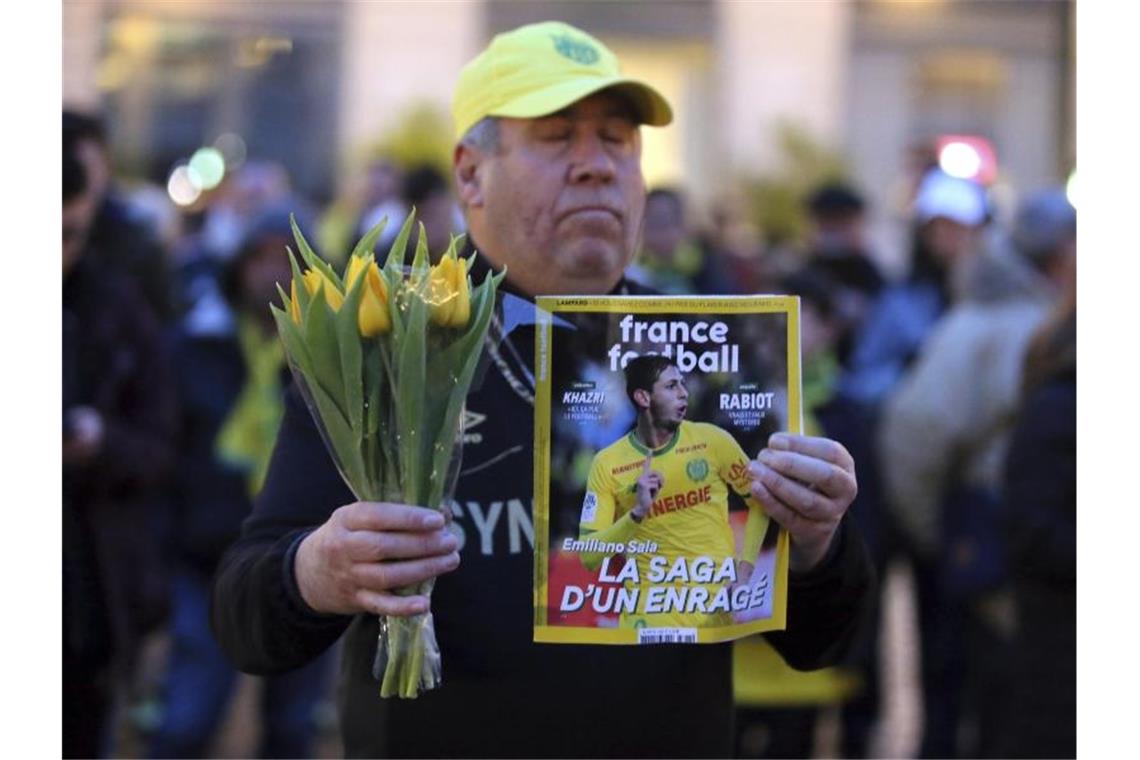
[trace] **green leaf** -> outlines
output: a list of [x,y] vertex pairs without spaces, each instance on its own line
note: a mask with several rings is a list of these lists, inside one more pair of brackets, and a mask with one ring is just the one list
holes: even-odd
[[305,389],[316,408],[310,408],[325,443],[346,482],[358,499],[375,500],[379,497],[378,485],[367,476],[357,436],[333,400],[320,386],[308,384]]
[[423,298],[413,295],[407,302],[407,317],[404,332],[399,338],[399,350],[396,356],[395,379],[397,391],[397,443],[406,499],[412,504],[425,505],[426,490],[422,487],[425,477],[423,452],[425,436],[424,413],[426,382],[426,348],[425,341],[430,310]]
[[421,221],[418,226],[418,231],[416,247],[411,269],[413,279],[419,274],[426,274],[430,269],[430,254],[427,243],[427,237],[425,227]]
[[382,234],[388,223],[388,219],[386,215],[360,239],[354,248],[352,255],[362,257],[372,254],[376,243]]
[[279,337],[289,360],[306,376],[312,376],[312,361],[299,329],[293,321],[289,313],[274,306],[270,307],[277,325]]
[[452,234],[447,253],[449,255],[459,258],[459,252],[462,251],[465,245],[466,238],[466,234],[462,233],[456,235]]
[[384,267],[387,270],[397,274],[402,278],[404,273],[407,244],[415,219],[415,209],[413,208],[406,218],[389,251]]
[[335,313],[322,296],[314,299],[304,319],[304,342],[312,359],[312,375],[318,385],[333,399],[343,416],[348,417],[344,395],[343,371],[336,330]]
[[302,255],[309,268],[318,270],[322,273],[333,283],[343,290],[343,280],[333,268],[311,248],[296,222],[295,218],[291,213],[290,222],[294,237]]
[[360,276],[346,295],[342,308],[334,315],[335,327],[340,359],[344,403],[350,425],[357,435],[361,440],[364,432],[364,404],[362,372],[362,337],[359,332],[357,316],[365,285],[365,276]]
[[304,315],[308,309],[311,298],[310,294],[304,284],[303,276],[297,263],[296,258],[291,249],[287,245],[288,257],[292,273],[292,284],[296,285],[290,289],[296,291],[300,313]]
[[484,281],[472,294],[472,316],[468,330],[441,352],[434,354],[428,368],[428,377],[449,383],[449,388],[434,387],[429,390],[428,401],[436,405],[434,429],[439,431],[441,438],[435,445],[432,458],[432,470],[435,474],[429,494],[429,503],[434,506],[442,497],[452,453],[452,441],[445,440],[451,432],[457,429],[472,379],[483,349],[483,343],[496,303],[495,294],[504,274],[492,275],[488,274]]
[[364,341],[362,356],[362,372],[365,420],[363,431],[365,437],[375,436],[379,432],[382,415],[381,403],[386,400],[386,393],[388,386],[382,353],[385,349],[383,343],[379,340]]
[[393,338],[402,334],[404,327],[404,316],[402,311],[401,304],[406,297],[406,289],[407,285],[402,272],[397,272],[382,268],[381,275],[387,284],[389,297],[388,304],[392,327],[390,334]]

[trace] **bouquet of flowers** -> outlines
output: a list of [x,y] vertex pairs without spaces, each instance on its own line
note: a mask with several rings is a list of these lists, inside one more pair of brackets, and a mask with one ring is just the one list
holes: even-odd
[[[473,288],[467,273],[470,261],[457,257],[464,238],[455,236],[437,264],[431,265],[422,223],[411,264],[406,264],[406,251],[414,216],[413,211],[396,237],[383,268],[375,262],[372,250],[387,220],[368,232],[355,247],[342,277],[313,251],[294,222],[293,232],[306,272],[291,255],[293,274],[288,296],[279,286],[282,307],[271,306],[292,371],[337,468],[356,497],[362,501],[388,501],[448,510],[458,470],[464,402],[477,365],[503,273],[489,276]],[[375,670],[383,696],[413,697],[440,684],[441,660],[430,612],[410,617],[382,616]],[[431,595],[432,581],[399,592]]]

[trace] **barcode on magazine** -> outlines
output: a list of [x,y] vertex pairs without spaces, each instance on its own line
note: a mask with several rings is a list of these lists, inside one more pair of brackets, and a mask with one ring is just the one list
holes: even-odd
[[640,628],[638,632],[638,644],[646,644],[697,643],[697,630],[693,628]]

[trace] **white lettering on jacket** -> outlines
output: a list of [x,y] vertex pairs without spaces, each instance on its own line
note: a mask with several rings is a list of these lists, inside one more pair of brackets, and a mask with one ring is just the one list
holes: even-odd
[[461,552],[467,543],[467,531],[465,524],[469,518],[479,536],[481,555],[491,556],[497,551],[505,549],[512,555],[521,553],[524,548],[523,537],[529,550],[534,551],[534,530],[531,512],[522,500],[512,498],[506,502],[506,521],[502,520],[504,503],[496,500],[485,506],[478,502],[469,501],[462,503],[453,501],[451,506],[454,519],[449,528],[457,538]]

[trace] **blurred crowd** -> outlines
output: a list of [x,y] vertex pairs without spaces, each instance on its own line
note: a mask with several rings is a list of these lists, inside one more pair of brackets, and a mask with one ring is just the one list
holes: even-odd
[[[1040,188],[1011,209],[997,208],[985,188],[931,166],[915,177],[907,274],[899,280],[885,276],[867,233],[868,208],[856,185],[829,182],[802,199],[810,232],[794,244],[767,247],[739,204],[722,203],[699,225],[682,187],[659,187],[648,194],[642,246],[627,276],[663,293],[800,295],[806,431],[843,442],[857,461],[860,493],[850,512],[874,554],[881,578],[898,562],[910,566],[918,618],[923,757],[1074,756],[1076,683],[1076,384],[1075,211],[1058,189]],[[341,197],[315,202],[297,194],[283,166],[248,160],[189,213],[173,206],[160,188],[127,185],[113,175],[105,124],[91,115],[63,112],[63,732],[65,757],[123,754],[120,727],[129,716],[139,755],[161,757],[206,757],[215,745],[238,679],[208,629],[210,579],[225,547],[237,536],[269,461],[289,375],[267,305],[290,278],[290,216],[338,267],[356,239],[385,215],[391,236],[413,207],[435,252],[462,226],[448,178],[436,168],[374,160]],[[883,710],[880,613],[867,619],[863,644],[844,667],[811,674],[794,673],[758,641],[737,644],[738,754],[743,757],[808,757],[822,709],[840,709],[843,756],[868,757]],[[299,671],[259,682],[259,756],[312,757],[327,705],[334,653]],[[139,691],[142,644],[157,636],[168,642],[154,689]]]

